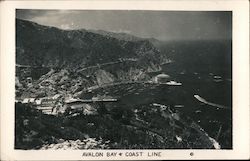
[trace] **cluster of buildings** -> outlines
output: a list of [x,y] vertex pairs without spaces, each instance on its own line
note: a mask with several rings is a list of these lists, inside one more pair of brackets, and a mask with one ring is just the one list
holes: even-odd
[[118,100],[117,99],[106,97],[108,98],[93,97],[90,99],[81,100],[83,99],[66,98],[66,100],[62,95],[58,94],[57,94],[52,97],[32,98],[25,98],[22,100],[16,100],[16,102],[19,102],[25,104],[31,104],[35,108],[42,111],[43,113],[53,115],[63,114],[70,115],[81,114],[81,113],[85,115],[96,115],[97,113],[97,108],[99,108],[95,106],[95,102],[115,102]]
[[30,104],[37,109],[42,111],[43,113],[48,114],[56,114],[55,112],[53,113],[53,110],[57,107],[58,109],[58,107],[62,108],[64,103],[63,103],[64,101],[61,95],[59,94],[57,94],[52,97],[33,98],[32,97],[28,98],[25,98],[21,100],[17,100],[15,101],[21,103],[26,104]]

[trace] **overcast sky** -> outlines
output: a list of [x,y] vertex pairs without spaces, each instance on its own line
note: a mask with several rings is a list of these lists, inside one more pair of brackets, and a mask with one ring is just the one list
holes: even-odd
[[99,11],[73,10],[17,10],[16,15],[17,18],[33,21],[43,25],[54,26],[63,29],[86,29],[103,30],[115,32],[125,32],[140,37],[152,37],[161,40],[200,40],[223,39],[231,39],[232,21],[231,12],[197,11],[188,12],[178,11],[109,11],[105,11],[97,10]]

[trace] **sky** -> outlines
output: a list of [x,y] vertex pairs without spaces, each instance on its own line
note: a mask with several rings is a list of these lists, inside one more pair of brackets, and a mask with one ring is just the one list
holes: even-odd
[[143,11],[121,10],[81,10],[41,10],[19,9],[16,12],[16,17],[22,19],[36,22],[43,25],[56,27],[69,30],[74,29],[81,29],[102,30],[114,32],[122,32],[145,38],[154,38],[165,41],[178,40],[211,40],[232,39],[232,13],[228,11],[149,11],[141,10]]

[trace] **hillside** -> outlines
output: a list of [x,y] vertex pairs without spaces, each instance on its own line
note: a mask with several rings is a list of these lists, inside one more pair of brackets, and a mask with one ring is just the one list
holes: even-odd
[[[112,36],[114,34],[103,34],[91,32],[87,30],[63,30],[53,27],[43,26],[33,22],[17,19],[16,20],[16,75],[18,82],[16,93],[18,97],[38,96],[42,92],[49,96],[55,94],[55,91],[64,91],[63,83],[68,82],[67,88],[72,92],[98,85],[98,86],[110,83],[135,80],[148,80],[152,78],[147,73],[161,70],[160,64],[169,60],[165,56],[160,53],[149,40],[143,39],[136,41],[129,39],[122,39]],[[51,92],[45,91],[47,88],[39,88],[43,82],[50,82]],[[33,79],[31,83],[27,82],[27,78]],[[47,77],[42,77],[45,73]],[[64,70],[68,70],[65,74]]]
[[63,30],[53,27],[42,26],[36,23],[18,19],[16,19],[16,50],[17,64],[48,67],[67,67],[74,68],[83,67],[115,61],[121,58],[140,58],[142,57],[154,62],[160,61],[159,56],[159,52],[150,41],[145,40],[135,41],[131,41],[123,39],[119,39],[112,36],[95,33],[85,30]]

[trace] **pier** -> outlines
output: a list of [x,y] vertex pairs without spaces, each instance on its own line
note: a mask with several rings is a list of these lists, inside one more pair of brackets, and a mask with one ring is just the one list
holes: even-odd
[[118,100],[114,98],[106,98],[102,99],[74,99],[66,101],[64,102],[69,105],[70,105],[82,103],[88,103],[103,102],[117,102]]

